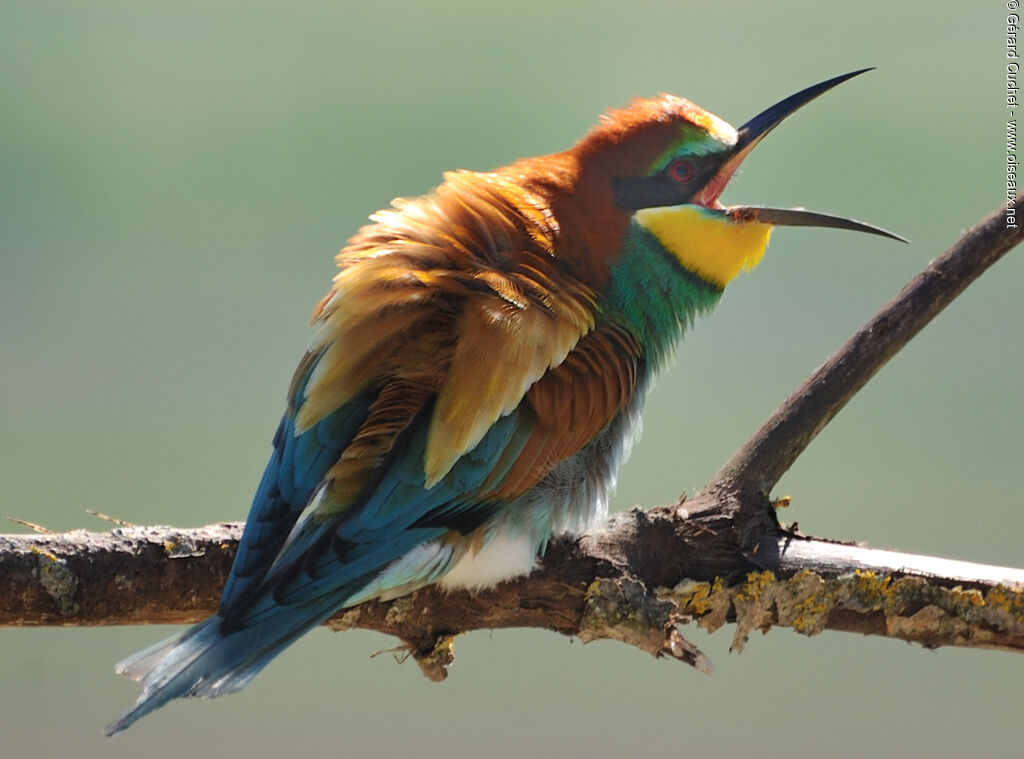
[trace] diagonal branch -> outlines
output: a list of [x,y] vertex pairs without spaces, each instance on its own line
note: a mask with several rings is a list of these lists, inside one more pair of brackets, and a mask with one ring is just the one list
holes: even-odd
[[1000,207],[964,234],[948,251],[912,279],[894,299],[873,317],[797,389],[790,396],[716,474],[708,487],[768,493],[814,438],[864,385],[905,345],[990,266],[1024,239],[1024,226],[1006,227],[1006,208]]
[[[813,438],[886,361],[988,266],[1021,240],[1022,230],[1005,228],[1002,208],[964,235],[949,252],[929,266],[789,398],[693,501],[615,516],[603,528],[576,541],[558,541],[548,548],[542,567],[527,577],[478,594],[427,589],[388,603],[372,602],[339,613],[329,624],[338,629],[361,627],[400,636],[430,678],[441,679],[451,658],[451,637],[461,631],[519,626],[541,627],[587,640],[611,638],[706,669],[711,665],[680,633],[680,625],[693,620],[710,630],[735,621],[734,647],[741,649],[750,631],[782,624],[809,635],[828,629],[894,637],[930,646],[953,645],[1024,651],[1024,571],[882,551],[804,536],[781,527],[766,493]],[[160,527],[119,527],[111,532],[0,536],[0,626],[99,625],[196,622],[214,612],[236,548],[241,525],[224,524],[189,530]]]

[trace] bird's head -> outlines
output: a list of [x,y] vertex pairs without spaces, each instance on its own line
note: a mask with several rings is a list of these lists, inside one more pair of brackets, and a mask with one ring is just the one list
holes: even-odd
[[605,114],[601,123],[573,149],[583,166],[591,168],[590,179],[605,183],[604,192],[620,215],[625,213],[655,237],[688,270],[722,288],[742,270],[752,268],[761,260],[773,226],[816,226],[855,230],[903,240],[890,232],[850,219],[803,210],[745,206],[723,207],[718,198],[742,161],[770,131],[795,111],[829,89],[869,69],[841,75],[807,88],[764,110],[738,129],[685,99],[670,95],[635,101],[627,107]]

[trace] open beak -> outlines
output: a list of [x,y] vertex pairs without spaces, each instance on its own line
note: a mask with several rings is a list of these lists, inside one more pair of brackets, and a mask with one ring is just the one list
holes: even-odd
[[[790,115],[823,93],[852,78],[873,69],[866,68],[832,78],[809,87],[780,101],[752,118],[738,129],[738,140],[730,156],[700,193],[700,201],[710,207],[722,207],[716,203],[718,197],[742,161],[765,136]],[[905,238],[875,226],[847,218],[799,209],[781,209],[750,206],[735,206],[723,209],[727,215],[739,222],[757,221],[776,226],[807,226],[845,229],[870,233],[908,243]]]

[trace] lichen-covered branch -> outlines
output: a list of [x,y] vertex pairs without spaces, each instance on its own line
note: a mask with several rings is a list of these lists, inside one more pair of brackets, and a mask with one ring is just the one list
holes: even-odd
[[[808,635],[831,629],[894,637],[931,646],[951,645],[1024,651],[1024,570],[946,561],[812,539],[777,528],[752,560],[736,549],[728,503],[690,518],[672,507],[615,516],[604,529],[578,540],[552,544],[541,568],[529,577],[477,594],[428,589],[388,603],[368,603],[339,613],[327,624],[336,629],[365,628],[402,638],[429,677],[440,680],[452,658],[451,637],[462,631],[525,626],[543,628],[588,640],[616,639],[656,655],[679,659],[705,671],[711,667],[702,654],[682,636],[683,625],[693,620],[710,631],[736,622],[732,646],[740,650],[751,631],[782,625]],[[213,613],[240,534],[240,524],[222,524],[191,530],[148,527],[119,528],[107,533],[76,532],[50,535],[0,536],[0,625],[109,625],[195,622]]]
[[[737,625],[732,646],[742,648],[752,630],[784,625],[808,635],[831,629],[889,636],[930,646],[954,645],[1024,651],[1024,570],[948,561],[810,538],[781,527],[767,492],[816,434],[886,361],[989,265],[1022,239],[1022,230],[1005,228],[1001,209],[964,235],[950,251],[927,268],[786,401],[693,501],[615,516],[603,528],[575,541],[556,542],[547,549],[542,566],[528,577],[476,594],[429,588],[388,603],[372,602],[338,613],[328,624],[337,629],[360,627],[400,637],[428,677],[442,679],[452,658],[452,636],[468,630],[526,626],[543,628],[588,640],[613,639],[708,670],[711,664],[683,636],[681,627],[692,621],[712,631],[731,621]],[[239,524],[220,524],[192,530],[123,526],[108,532],[0,536],[0,626],[196,623],[214,612],[242,530]]]
[[58,534],[0,535],[0,626],[27,626],[169,624],[196,622],[214,612],[241,534],[241,524],[222,524],[193,529],[178,529],[166,527],[126,527],[100,533],[81,530]]

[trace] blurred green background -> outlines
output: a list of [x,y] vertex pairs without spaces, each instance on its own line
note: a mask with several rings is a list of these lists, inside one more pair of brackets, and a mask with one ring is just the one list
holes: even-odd
[[[837,231],[780,230],[759,270],[734,282],[714,316],[695,329],[649,399],[645,436],[622,475],[614,508],[663,503],[700,486],[794,386],[924,265],[1003,198],[1005,9],[1001,2],[719,3],[648,2],[381,3],[6,0],[0,7],[0,478],[4,513],[58,529],[106,527],[84,512],[92,508],[138,523],[193,525],[243,518],[266,458],[288,380],[308,338],[307,317],[332,277],[334,253],[372,212],[396,196],[424,193],[451,167],[484,169],[569,146],[610,106],[664,90],[684,95],[736,124],[804,85],[868,64],[880,67],[811,105],[765,141],[724,195],[726,202],[801,205],[869,220],[910,237],[911,247]],[[429,684],[414,665],[368,655],[395,642],[375,634],[314,632],[277,661],[243,694],[209,703],[175,703],[114,741],[101,738],[101,727],[135,699],[138,687],[112,674],[115,660],[168,634],[168,629],[0,630],[0,744],[6,756],[266,756],[327,751],[352,756],[719,756],[804,757],[1018,755],[1024,657],[982,651],[928,651],[896,642],[832,633],[808,640],[782,629],[752,640],[742,657],[727,654],[732,630],[691,634],[718,669],[710,678],[610,642],[585,646],[538,630],[463,636],[449,681]],[[1024,565],[1024,517],[1018,487],[1024,445],[1020,393],[1024,378],[1020,298],[1024,267],[1018,250],[977,283],[882,372],[813,444],[776,491],[795,497],[787,517],[812,534],[989,563]]]

